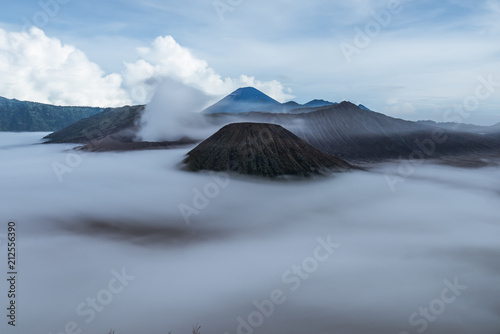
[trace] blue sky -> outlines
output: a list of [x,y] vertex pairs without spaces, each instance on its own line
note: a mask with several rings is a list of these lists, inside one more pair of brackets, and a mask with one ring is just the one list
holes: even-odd
[[[8,9],[0,12],[0,27],[5,35],[0,45],[0,70],[5,82],[0,85],[0,95],[60,104],[111,104],[147,102],[154,90],[154,83],[159,77],[169,76],[206,91],[215,99],[229,93],[240,85],[253,85],[280,100],[294,99],[303,103],[316,97],[334,101],[347,100],[364,104],[377,111],[406,119],[456,120],[485,124],[500,122],[500,88],[494,84],[500,81],[500,0],[465,1],[461,0],[430,1],[422,0],[377,0],[330,1],[324,0],[299,1],[225,0],[216,1],[122,0],[102,1],[84,0],[22,0],[9,4]],[[22,70],[27,73],[23,80],[35,79],[28,90],[14,88],[28,86],[15,74]],[[77,96],[76,90],[92,96],[92,86],[99,92],[94,99]],[[49,63],[54,59],[61,59],[59,63],[44,64],[39,59],[39,53],[44,53]],[[39,35],[25,28],[27,20],[39,28]],[[456,105],[468,108],[463,114],[449,113]],[[24,42],[19,42],[17,34],[24,28]],[[359,37],[359,31],[371,34],[367,40]],[[37,51],[29,58],[25,53],[30,47]],[[488,87],[478,88],[484,80],[493,83]],[[346,46],[353,47],[356,52],[346,55]],[[73,75],[69,83],[64,76],[69,70]],[[473,99],[479,89],[481,99]],[[91,88],[85,86],[85,81],[93,83]],[[373,13],[382,17],[378,22]]]

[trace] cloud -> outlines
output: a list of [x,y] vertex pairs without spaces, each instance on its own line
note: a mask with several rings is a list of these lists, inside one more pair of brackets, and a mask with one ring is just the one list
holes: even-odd
[[485,12],[487,13],[483,17],[479,18],[478,23],[482,26],[486,27],[487,31],[495,35],[500,32],[500,24],[497,19],[500,14],[500,2],[493,0],[487,0],[484,5]]
[[165,78],[177,80],[210,96],[223,96],[242,86],[253,86],[281,101],[291,98],[290,92],[278,81],[261,81],[252,76],[242,75],[236,78],[223,78],[203,60],[197,58],[187,49],[178,44],[172,36],[157,37],[150,47],[137,48],[138,60],[131,63],[125,63],[122,73],[106,74],[99,65],[89,60],[85,53],[74,46],[62,43],[59,39],[46,36],[39,28],[33,27],[28,32],[16,33],[0,29],[0,73],[2,77],[0,84],[0,96],[60,105],[74,105],[112,107],[130,104],[144,104],[150,101],[156,89]]
[[386,104],[385,112],[394,115],[414,115],[415,113],[415,108],[411,103],[407,102],[400,103],[397,98],[388,98]]
[[284,101],[294,97],[290,94],[290,90],[286,90],[281,83],[275,80],[266,82],[258,80],[254,76],[241,75],[237,78],[223,78],[203,60],[197,58],[187,49],[178,44],[172,36],[157,37],[150,47],[143,47],[136,49],[141,59],[133,63],[125,63],[124,84],[131,92],[133,99],[139,102],[144,102],[149,100],[157,87],[165,77],[177,80],[200,90],[209,95],[220,96],[225,95],[243,86],[252,86],[280,101]]
[[[457,1],[429,2],[402,1],[403,9],[399,14],[393,15],[390,21],[361,53],[354,55],[352,64],[348,64],[340,51],[339,44],[343,42],[353,43],[356,33],[353,28],[364,30],[368,22],[374,22],[373,11],[379,12],[387,9],[389,1],[371,1],[359,0],[355,2],[336,3],[323,1],[301,2],[278,1],[265,5],[262,1],[244,2],[226,15],[223,23],[207,24],[206,35],[189,34],[189,45],[198,51],[203,50],[203,57],[214,67],[230,73],[242,68],[262,79],[269,73],[277,73],[288,78],[281,81],[292,88],[300,103],[316,98],[322,98],[337,101],[345,99],[362,103],[379,112],[386,112],[385,99],[395,96],[403,103],[407,102],[415,106],[415,112],[410,119],[434,118],[443,121],[442,113],[435,115],[431,110],[446,109],[460,102],[474,90],[478,77],[497,72],[499,48],[494,28],[498,21],[494,17],[499,1],[491,0],[477,2]],[[488,125],[498,122],[498,98],[493,97],[468,121]],[[224,36],[224,38],[206,38],[206,36]]]
[[[263,303],[274,289],[281,289],[288,299],[262,320],[264,324],[254,332],[271,333],[418,333],[427,324],[426,334],[498,333],[500,298],[498,285],[500,248],[498,210],[500,169],[496,167],[480,169],[460,169],[422,164],[393,193],[383,174],[400,170],[400,164],[389,164],[371,172],[355,172],[304,182],[268,182],[231,176],[229,182],[218,182],[208,173],[187,173],[177,167],[190,148],[156,151],[93,154],[66,150],[72,145],[29,145],[38,141],[35,134],[0,133],[0,164],[2,186],[0,216],[15,220],[19,226],[23,282],[19,301],[24,320],[19,323],[21,333],[59,333],[72,320],[86,333],[107,333],[111,327],[122,333],[183,333],[199,322],[204,333],[250,333],[238,328],[238,316],[246,320],[260,310],[254,304]],[[109,299],[105,294],[113,269],[123,269],[135,278],[123,291]],[[314,264],[316,238],[328,238],[341,245],[326,261]],[[51,167],[54,161],[66,164],[72,154],[78,154],[82,161],[59,181]],[[440,304],[445,279],[468,287],[456,299],[448,290],[446,304]],[[87,324],[88,314],[77,313],[78,306],[97,296],[100,312]],[[194,207],[190,226],[186,225],[179,209],[180,203]]]
[[[376,111],[389,112],[384,102],[391,97],[414,106],[416,113],[404,115],[411,119],[433,118],[443,122],[443,114],[435,110],[446,110],[473,93],[478,77],[494,74],[495,80],[499,80],[498,43],[494,43],[500,30],[496,18],[500,10],[497,0],[482,0],[478,3],[462,0],[448,0],[440,2],[403,2],[403,11],[392,19],[360,54],[354,54],[352,65],[347,63],[339,48],[341,42],[351,43],[356,35],[354,28],[364,29],[367,23],[374,21],[372,13],[387,9],[388,0],[358,0],[346,3],[317,0],[305,3],[279,0],[269,4],[259,0],[251,2],[243,1],[226,13],[225,20],[221,22],[211,2],[200,4],[192,0],[179,3],[168,1],[134,1],[128,0],[120,2],[127,10],[114,10],[114,5],[108,4],[107,18],[88,20],[89,11],[75,10],[93,8],[90,3],[66,7],[62,17],[68,15],[72,29],[68,32],[55,20],[51,24],[52,31],[63,31],[56,36],[70,41],[106,70],[99,78],[111,73],[123,79],[122,87],[131,103],[145,103],[152,97],[159,81],[166,75],[203,91],[209,95],[222,96],[241,86],[252,85],[281,101],[290,99],[290,86],[300,103],[319,97],[335,101],[346,99],[366,105]],[[498,94],[490,99],[467,121],[484,124],[498,123]],[[116,24],[127,23],[118,31],[109,27],[109,22]],[[137,53],[133,50],[140,45],[144,46]],[[159,33],[172,35],[158,37]]]
[[103,106],[118,106],[131,102],[126,92],[121,87],[122,79],[120,75],[114,73],[107,75],[100,69],[98,65],[90,61],[83,52],[70,45],[63,45],[59,39],[47,37],[41,29],[32,28],[27,32],[20,33],[6,32],[0,28],[0,71],[2,79],[0,83],[0,95],[10,98],[62,105]]

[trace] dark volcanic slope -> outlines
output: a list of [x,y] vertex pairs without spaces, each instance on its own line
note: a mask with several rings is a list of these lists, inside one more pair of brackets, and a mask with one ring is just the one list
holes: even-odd
[[161,149],[166,149],[191,145],[200,142],[186,138],[176,141],[150,142],[143,141],[135,142],[124,138],[111,135],[104,138],[92,141],[85,145],[78,147],[79,150],[91,152],[104,152],[115,151],[113,152],[126,151],[150,150]]
[[336,106],[325,108],[304,116],[308,129],[296,133],[314,146],[327,153],[335,152],[341,156],[354,161],[369,161],[389,159],[407,159],[438,158],[443,156],[460,155],[493,151],[500,149],[500,142],[478,135],[438,129],[414,122],[394,118],[378,113],[362,109],[348,102],[344,102]]
[[289,131],[278,125],[259,123],[235,123],[227,125],[189,152],[187,157],[184,161],[186,168],[192,171],[204,170],[223,171],[231,171],[243,174],[270,177],[286,175],[308,176],[314,174],[322,174],[332,171],[345,171],[351,169],[351,165],[341,159],[326,154],[313,147]]
[[82,120],[71,125],[59,131],[53,133],[45,137],[48,141],[47,143],[81,143],[86,144],[92,141],[99,140],[111,135],[115,135],[115,137],[128,137],[124,140],[129,140],[135,136],[135,123],[141,116],[144,106],[127,106],[119,108],[108,108],[96,115]]
[[[500,154],[500,126],[487,127],[457,126],[450,124],[406,121],[361,108],[349,102],[343,102],[339,104],[314,108],[300,108],[287,113],[256,112],[228,113],[204,113],[205,119],[220,127],[226,124],[244,122],[271,123],[281,125],[317,149],[353,163],[369,163],[393,159],[434,159],[448,157],[476,156],[480,159],[485,156],[496,156]],[[132,143],[137,129],[136,123],[145,107],[139,106],[119,108],[108,109],[92,117],[80,121],[48,136],[49,142],[60,143],[64,142],[94,144],[86,147],[92,150],[124,150],[165,147],[164,143],[158,144],[145,143],[139,144]],[[247,88],[239,90],[241,94],[231,101],[240,104],[241,100],[258,104],[268,99],[256,90]],[[297,107],[298,103],[278,104],[282,110],[285,105],[291,108]],[[168,143],[168,148],[172,145],[177,143]]]
[[424,124],[394,118],[375,112],[362,109],[348,101],[336,105],[319,108],[295,115],[287,114],[251,113],[236,115],[227,115],[212,120],[217,122],[242,121],[267,122],[279,124],[288,129],[307,142],[321,151],[334,155],[351,162],[370,162],[391,159],[416,159],[425,158],[430,159],[456,155],[490,152],[500,152],[500,140],[489,136],[484,136],[442,129]]

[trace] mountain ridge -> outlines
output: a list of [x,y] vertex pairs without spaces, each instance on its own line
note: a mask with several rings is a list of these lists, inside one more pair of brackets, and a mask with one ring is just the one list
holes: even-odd
[[60,130],[80,120],[97,114],[103,111],[105,108],[73,106],[58,106],[42,103],[26,101],[22,101],[15,99],[11,99],[0,97],[0,131],[22,132],[49,131],[55,131]]
[[[309,112],[292,114],[248,113],[244,115],[231,115],[227,114],[223,117],[214,118],[213,121],[219,124],[225,124],[238,121],[269,122],[283,126],[311,145],[328,154],[334,154],[351,163],[359,163],[372,162],[396,159],[409,159],[417,155],[426,159],[433,159],[445,156],[486,152],[500,152],[500,136],[485,136],[472,133],[453,131],[411,121],[395,118],[376,112],[360,108],[351,102],[344,101],[339,104],[325,107],[316,108]],[[437,136],[441,136],[446,139],[441,142],[433,141],[430,153],[422,153],[422,145]]]
[[[254,87],[243,87],[238,89],[202,111],[202,113],[209,114],[223,114],[232,113],[237,114],[241,113],[254,112],[284,113],[295,112],[305,112],[308,110],[315,108],[329,106],[339,104],[336,102],[332,102],[321,99],[314,99],[304,104],[300,104],[295,101],[289,101],[282,104]],[[359,105],[368,110],[369,109],[361,105]]]
[[[479,163],[483,157],[500,155],[500,129],[490,134],[483,134],[459,130],[447,129],[442,125],[410,121],[392,117],[356,105],[347,100],[340,103],[314,108],[300,108],[288,113],[272,113],[268,111],[232,113],[204,113],[202,117],[216,129],[231,123],[251,122],[256,123],[269,123],[280,125],[312,146],[325,153],[336,156],[354,164],[368,164],[381,161],[405,159],[438,159],[469,155],[475,155],[475,161]],[[76,123],[47,137],[50,142],[71,142],[84,143],[95,142],[101,151],[118,147],[122,150],[144,146],[151,147],[149,143],[120,146],[116,141],[131,142],[136,138],[138,120],[140,119],[144,106],[137,106],[111,109]],[[108,136],[112,136],[112,140],[107,139],[100,141]]]

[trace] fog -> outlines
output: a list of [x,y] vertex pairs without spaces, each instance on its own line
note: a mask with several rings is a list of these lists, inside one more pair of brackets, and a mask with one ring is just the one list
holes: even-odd
[[146,107],[140,122],[140,129],[138,135],[138,140],[151,141],[175,141],[187,137],[195,139],[204,138],[211,134],[213,130],[200,113],[203,109],[207,107],[211,98],[201,91],[174,80],[167,78],[163,78],[151,101]]
[[[179,163],[191,148],[123,153],[87,153],[71,151],[72,145],[34,145],[44,134],[0,133],[0,216],[2,220],[0,258],[5,259],[6,222],[15,221],[18,226],[18,326],[14,330],[3,320],[0,325],[1,333],[74,333],[105,334],[112,328],[121,334],[189,333],[195,324],[202,325],[201,333],[284,333],[288,334],[311,333],[385,333],[499,333],[500,323],[500,276],[499,168],[463,169],[422,164],[393,191],[386,180],[386,173],[398,169],[393,165],[382,165],[368,172],[354,172],[300,181],[269,181],[226,174],[192,173],[180,170]],[[6,283],[3,278],[0,284],[0,304],[6,305]]]

